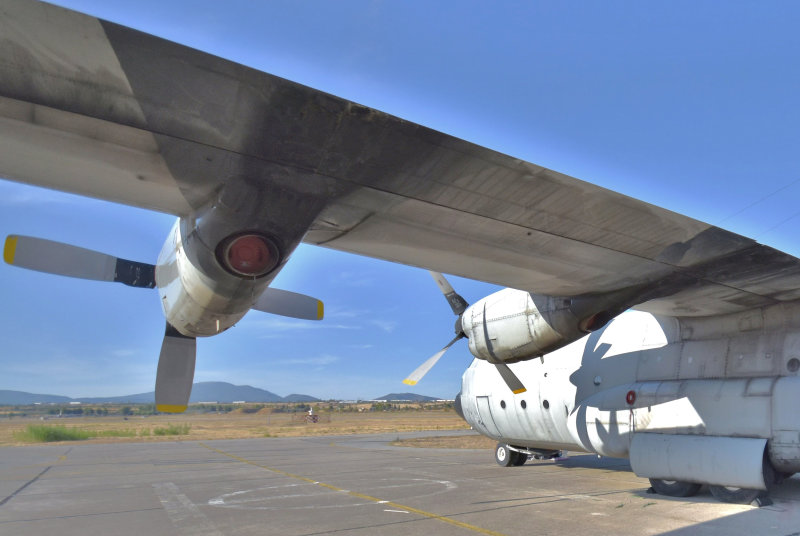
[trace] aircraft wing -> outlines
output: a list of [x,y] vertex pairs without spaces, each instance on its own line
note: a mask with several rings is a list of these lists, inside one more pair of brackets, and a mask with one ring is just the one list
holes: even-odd
[[680,316],[719,314],[800,298],[800,260],[732,233],[530,163],[525,162],[348,101],[253,69],[124,27],[50,5],[20,0],[0,1],[0,175],[15,180],[183,216],[215,200],[223,187],[241,180],[257,183],[278,194],[311,200],[309,206],[322,207],[305,237],[305,242],[554,296],[571,296],[639,288],[643,310]]

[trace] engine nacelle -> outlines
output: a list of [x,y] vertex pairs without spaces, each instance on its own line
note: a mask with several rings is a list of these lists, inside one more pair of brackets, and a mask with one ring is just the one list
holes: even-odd
[[572,299],[543,296],[513,289],[504,289],[478,301],[466,309],[461,318],[461,328],[469,340],[469,348],[474,357],[492,362],[499,361],[510,363],[535,358],[560,348],[605,325],[616,314],[603,310],[598,300],[598,307],[587,307],[583,300],[579,305]]
[[[168,322],[184,335],[198,337],[215,335],[231,327],[245,315],[272,278],[244,278],[227,272],[217,259],[218,252],[205,247],[200,240],[183,240],[188,224],[187,220],[179,220],[173,227],[161,251],[156,268],[156,284],[158,288],[165,317]],[[220,264],[211,278],[199,265]],[[204,262],[200,263],[192,260],[202,258]]]
[[182,218],[174,225],[161,251],[156,268],[156,279],[166,320],[182,334],[194,337],[214,335],[231,327],[242,318],[285,264],[323,205],[322,198],[296,193],[291,188],[275,186],[270,182],[235,176],[228,179],[213,201],[188,217]]

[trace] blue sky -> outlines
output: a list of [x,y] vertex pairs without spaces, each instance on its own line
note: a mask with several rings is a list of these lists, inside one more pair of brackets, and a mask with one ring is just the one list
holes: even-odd
[[[737,232],[795,255],[800,253],[794,230],[800,222],[800,68],[800,4],[793,2],[400,2],[311,1],[137,2],[70,1],[60,4],[152,33],[325,91]],[[301,392],[325,398],[368,398],[406,389],[400,380],[451,338],[453,316],[426,271],[302,245],[274,283],[278,287],[314,295],[326,303],[327,319],[321,323],[305,323],[253,312],[228,333],[199,341],[196,380],[245,383],[282,394]],[[164,323],[156,293],[122,286],[60,278],[0,265],[0,371],[0,388],[78,396],[116,395],[152,390]],[[0,231],[61,240],[134,260],[154,262],[173,220],[170,216],[0,181]],[[461,374],[471,359],[464,342],[454,347],[413,391],[448,398],[458,392]],[[470,303],[496,290],[492,285],[455,278],[451,281]]]

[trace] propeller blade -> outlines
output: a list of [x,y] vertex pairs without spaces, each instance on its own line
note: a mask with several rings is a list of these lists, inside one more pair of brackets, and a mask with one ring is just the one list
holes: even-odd
[[186,410],[192,389],[196,357],[196,339],[182,335],[174,327],[168,323],[160,354],[158,365],[155,391],[156,411],[171,413],[180,413]]
[[429,271],[440,290],[447,300],[454,314],[458,316],[464,312],[468,306],[466,300],[457,293],[442,274],[438,272]]
[[6,263],[23,268],[52,274],[91,280],[117,282],[136,287],[155,288],[155,269],[154,265],[121,259],[105,254],[71,245],[39,238],[17,235],[8,235],[4,248],[4,259]]
[[519,379],[509,367],[506,363],[502,362],[494,363],[498,371],[508,387],[515,394],[519,394],[525,392],[527,390]]
[[403,382],[404,384],[411,385],[416,385],[438,361],[454,343],[464,337],[464,334],[459,334],[442,349],[427,360],[408,376]]
[[310,320],[321,320],[324,315],[324,307],[323,302],[312,297],[284,290],[267,287],[251,309],[289,317]]

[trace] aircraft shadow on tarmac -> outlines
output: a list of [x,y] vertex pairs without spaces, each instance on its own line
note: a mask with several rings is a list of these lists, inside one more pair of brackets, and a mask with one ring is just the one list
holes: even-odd
[[565,458],[553,461],[549,460],[531,460],[521,467],[509,468],[512,470],[527,470],[546,469],[554,466],[566,469],[597,469],[613,471],[632,472],[629,460],[622,458],[600,457],[594,454],[572,453]]
[[[774,488],[770,495],[775,503],[760,508],[752,507],[748,510],[707,521],[697,523],[683,528],[661,533],[659,536],[695,536],[699,534],[774,534],[782,536],[800,536],[800,478],[796,477],[785,480]],[[688,498],[666,498],[675,501],[715,501],[705,486],[696,497]]]
[[[528,462],[522,469],[532,470],[549,468],[555,466],[566,470],[573,469],[597,469],[633,473],[628,460],[620,458],[600,457],[593,454],[576,454],[555,462],[543,461]],[[797,503],[798,514],[800,514],[800,473],[774,486],[770,492],[770,497],[776,501],[787,501]],[[696,496],[687,498],[679,498],[654,495],[660,499],[676,501],[684,501],[701,500],[718,501],[710,495],[705,485]],[[800,536],[800,524],[798,524],[798,533],[784,536]],[[644,496],[648,494],[647,489],[643,488],[640,493]]]

